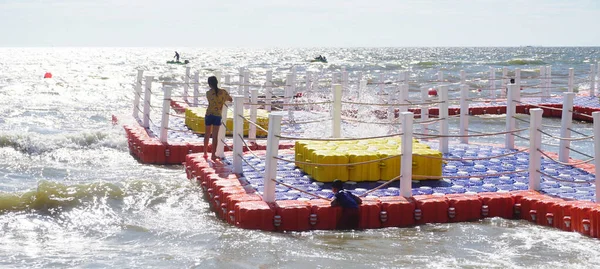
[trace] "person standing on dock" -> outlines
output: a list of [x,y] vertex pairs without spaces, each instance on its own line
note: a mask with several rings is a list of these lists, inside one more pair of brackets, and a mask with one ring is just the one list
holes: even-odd
[[331,206],[342,206],[342,214],[337,224],[337,229],[343,230],[350,229],[357,229],[359,222],[359,205],[362,204],[362,200],[355,195],[345,190],[344,189],[342,180],[337,179],[332,182],[332,190],[334,194],[334,199],[331,203]]
[[211,160],[215,161],[219,158],[216,155],[216,149],[219,142],[218,139],[219,128],[222,123],[222,108],[226,101],[234,101],[226,90],[218,88],[218,79],[214,76],[207,78],[210,90],[205,93],[209,104],[206,110],[205,119],[204,149],[204,158],[208,157],[207,151],[208,147],[209,138],[212,137]]

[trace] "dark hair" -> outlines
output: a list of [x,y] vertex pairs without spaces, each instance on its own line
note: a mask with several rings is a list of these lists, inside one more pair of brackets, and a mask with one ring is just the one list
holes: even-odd
[[332,184],[332,188],[341,189],[339,190],[343,189],[343,182],[341,180],[337,179],[335,179]]
[[510,81],[511,84],[514,84],[515,83],[515,79],[513,78],[511,78]]
[[214,76],[212,76],[208,78],[208,83],[211,88],[215,89],[216,94],[218,94],[218,81],[216,77]]

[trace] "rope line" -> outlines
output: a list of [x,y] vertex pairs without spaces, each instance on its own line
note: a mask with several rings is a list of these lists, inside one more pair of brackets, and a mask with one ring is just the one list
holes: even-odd
[[471,135],[472,134],[464,135],[437,135],[429,134],[417,133],[413,133],[413,135],[426,136],[437,138],[442,138],[463,137],[472,137],[491,136],[496,135],[507,134],[511,133],[512,134],[520,132],[529,129],[527,128],[521,128],[523,129],[518,129],[511,131],[507,131],[492,133],[483,133]]
[[485,174],[468,175],[460,176],[431,176],[419,175],[415,175],[411,176],[414,178],[421,179],[448,179],[463,178],[480,177],[478,178],[494,177],[509,174],[515,174],[524,172],[528,172],[525,170],[514,170],[516,171],[511,171],[495,173]]
[[568,138],[558,137],[550,134],[539,129],[536,130],[543,134],[552,138],[560,140],[571,141],[576,141],[589,139],[593,139],[594,138],[593,134],[592,136],[581,137],[577,138]]
[[426,158],[443,160],[448,161],[470,161],[481,160],[499,158],[518,154],[519,153],[527,151],[529,149],[520,149],[522,150],[517,150],[517,151],[504,154],[495,156],[482,157],[476,158],[448,158],[432,156],[427,155],[413,154],[413,156],[417,156]]
[[395,177],[380,185],[372,189],[367,191],[359,196],[359,197],[363,197],[369,194],[370,193],[375,191],[384,187],[401,178],[401,174],[400,176]]
[[561,179],[548,174],[536,169],[536,172],[540,173],[542,175],[550,178],[556,181],[562,182],[566,182],[580,184],[586,184],[595,182],[595,180],[589,181],[578,182]]
[[271,180],[284,186],[298,191],[317,198],[329,201],[331,201],[331,199],[326,198],[322,196],[305,191],[301,189],[297,188],[293,186],[274,179],[271,179]]
[[291,163],[295,163],[304,165],[325,166],[353,166],[366,164],[378,162],[398,157],[402,157],[401,153],[400,155],[394,155],[378,159],[368,161],[352,163],[338,164],[326,164],[314,163],[299,161],[293,160],[277,157],[272,157],[275,159]]
[[325,118],[327,119],[322,119],[309,121],[295,122],[296,121],[291,122],[287,122],[280,124],[282,125],[286,125],[301,124],[305,124],[319,122],[328,121],[333,119],[331,118]]
[[538,149],[538,153],[539,152],[544,156],[549,159],[559,164],[569,166],[573,166],[581,164],[588,163],[594,160],[596,158],[591,158],[587,160],[570,163],[571,162],[562,162],[553,158],[541,150]]
[[580,151],[574,149],[570,147],[567,147],[567,149],[569,149],[573,151],[589,158],[594,158],[594,156],[589,155]]
[[399,133],[395,134],[386,135],[370,137],[354,138],[319,138],[299,137],[289,137],[285,136],[277,135],[280,139],[291,140],[298,140],[319,141],[346,141],[363,140],[376,139],[381,138],[385,138],[399,136],[403,135],[403,133]]

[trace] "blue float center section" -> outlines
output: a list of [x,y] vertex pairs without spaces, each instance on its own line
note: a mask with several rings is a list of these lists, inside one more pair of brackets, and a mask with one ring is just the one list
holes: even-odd
[[[488,158],[484,160],[450,160],[443,164],[443,176],[448,177],[441,180],[430,180],[412,181],[412,195],[473,193],[488,192],[505,192],[519,190],[527,190],[529,185],[528,169],[529,159],[529,153],[521,152],[512,155],[494,158],[494,157],[518,151],[485,145],[463,144],[450,145],[449,154],[444,154],[444,158],[461,159]],[[557,180],[543,176],[541,182],[541,192],[549,195],[571,200],[578,200],[595,201],[595,176],[579,168],[559,164],[543,157],[541,165],[543,172],[559,179]],[[331,183],[316,182],[292,163],[279,160],[278,165],[277,179],[296,188],[328,198],[332,198]],[[263,193],[265,161],[248,153],[243,156],[248,164],[243,161],[243,177],[239,179],[250,185],[259,193]],[[315,197],[287,187],[277,183],[276,192],[276,200],[316,199]],[[381,185],[386,181],[375,182],[345,182],[344,187],[357,195],[361,195],[368,191]],[[381,189],[372,192],[367,195],[379,197],[386,196],[398,196],[400,183],[396,181]],[[526,170],[524,172],[495,176],[486,175],[520,170]],[[279,157],[294,160],[294,153],[280,155]],[[466,178],[451,178],[455,176],[469,176]],[[224,161],[231,164],[231,156]]]

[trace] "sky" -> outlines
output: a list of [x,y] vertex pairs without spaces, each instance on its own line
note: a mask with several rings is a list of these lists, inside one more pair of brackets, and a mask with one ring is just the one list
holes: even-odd
[[211,0],[40,0],[0,0],[0,47],[255,47],[399,47],[446,46],[600,46],[600,0],[353,0]]

